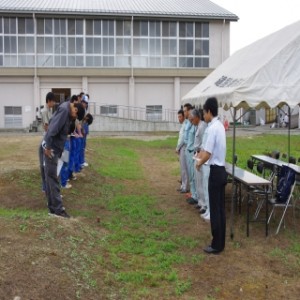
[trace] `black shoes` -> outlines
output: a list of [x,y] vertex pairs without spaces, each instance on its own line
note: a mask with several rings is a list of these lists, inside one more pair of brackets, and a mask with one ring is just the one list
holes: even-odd
[[213,248],[209,245],[210,246],[208,246],[202,250],[204,251],[204,252],[208,254],[212,254],[216,255],[220,253],[221,252],[223,251],[217,250]]
[[51,210],[48,214],[50,216],[59,217],[66,218],[70,218],[70,217],[65,210],[60,211],[62,212],[56,213],[55,212]]
[[198,202],[198,201],[191,197],[186,200],[189,204],[193,205],[191,204],[197,204]]
[[199,210],[199,212],[201,215],[206,213],[206,209],[202,208]]

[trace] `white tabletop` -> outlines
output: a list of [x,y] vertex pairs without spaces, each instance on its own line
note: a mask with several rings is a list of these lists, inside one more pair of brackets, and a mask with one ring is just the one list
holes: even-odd
[[[246,170],[240,168],[235,166],[234,171],[234,178],[239,181],[246,185],[250,186],[251,185],[270,185],[271,183],[270,181],[263,178]],[[232,176],[232,164],[226,163],[225,168],[227,173]]]
[[273,158],[265,155],[252,155],[252,158],[256,159],[263,162],[278,166],[278,167],[287,166],[292,169],[298,174],[300,174],[300,166],[293,164],[289,163],[276,159]]

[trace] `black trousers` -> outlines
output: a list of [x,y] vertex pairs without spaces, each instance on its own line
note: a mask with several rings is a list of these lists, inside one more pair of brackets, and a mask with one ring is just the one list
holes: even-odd
[[225,205],[225,186],[227,182],[227,174],[225,168],[220,166],[214,165],[210,165],[209,187],[208,185],[209,193],[210,213],[211,231],[212,237],[211,247],[219,251],[223,251],[225,247],[226,226]]

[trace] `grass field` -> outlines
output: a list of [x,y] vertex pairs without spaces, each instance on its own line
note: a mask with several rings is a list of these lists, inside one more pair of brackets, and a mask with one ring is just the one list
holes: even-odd
[[[12,299],[18,295],[23,299],[203,299],[297,299],[300,294],[300,265],[299,214],[296,210],[296,223],[289,212],[286,229],[277,236],[264,237],[264,228],[262,224],[252,224],[250,238],[245,237],[245,214],[237,216],[235,227],[235,239],[231,241],[228,234],[226,251],[220,255],[211,257],[204,254],[202,249],[210,240],[210,226],[201,220],[195,209],[188,205],[183,196],[177,193],[179,173],[177,157],[174,152],[176,138],[149,142],[127,139],[93,138],[88,141],[88,160],[90,165],[73,184],[73,188],[63,192],[65,207],[74,218],[67,220],[48,217],[44,197],[41,192],[36,153],[39,139],[25,136],[22,144],[17,139],[0,139],[4,147],[0,163],[11,161],[11,167],[0,173],[0,225],[2,229],[0,237],[0,299]],[[250,154],[262,154],[276,149],[283,153],[287,149],[285,136],[264,135],[253,137],[239,137],[237,141],[238,166],[245,168]],[[291,156],[300,157],[300,142],[298,136],[292,136]],[[227,159],[231,160],[231,141],[228,137]],[[271,223],[271,231],[275,229],[276,221]],[[27,154],[25,163],[22,154],[25,150]],[[23,167],[18,169],[18,163]]]

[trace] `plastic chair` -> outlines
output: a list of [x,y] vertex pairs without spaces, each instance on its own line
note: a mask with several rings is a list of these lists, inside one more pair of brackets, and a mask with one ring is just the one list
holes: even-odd
[[296,158],[292,156],[290,156],[289,159],[289,163],[294,164],[296,164]]
[[[258,187],[254,187],[250,192],[253,199],[254,197],[257,201],[257,206],[256,210],[254,214],[254,220],[256,220],[257,219],[262,208],[264,203],[265,203],[265,197],[267,193],[268,195],[268,199],[272,198],[273,196],[273,183],[275,176],[275,172],[271,172],[268,178],[266,179],[272,183],[267,189],[265,189]],[[261,174],[264,173],[264,166],[262,165],[263,166],[259,166],[259,169]]]
[[277,159],[279,159],[280,155],[280,152],[277,150],[273,150],[271,154],[271,157]]
[[249,159],[247,161],[247,166],[252,172],[254,168],[254,164],[253,160]]

